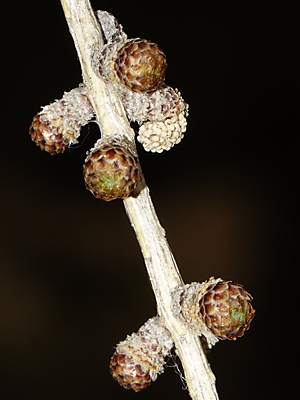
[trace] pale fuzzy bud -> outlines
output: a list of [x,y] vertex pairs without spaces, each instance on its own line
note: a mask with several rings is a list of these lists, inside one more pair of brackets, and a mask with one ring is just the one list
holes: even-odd
[[100,51],[100,52],[96,50],[92,61],[93,67],[96,73],[100,73],[100,74],[105,80],[114,82],[119,86],[119,80],[114,69],[114,63],[117,56],[118,51],[122,48],[127,39],[127,35],[123,31],[122,25],[118,23],[117,19],[111,14],[105,11],[98,10],[96,14],[101,26],[104,36],[106,43]]
[[121,97],[125,110],[130,121],[135,121],[141,124],[146,121],[164,121],[172,116],[181,114],[183,112],[186,117],[188,114],[188,104],[185,103],[178,89],[174,89],[166,85],[164,85],[157,90],[145,94],[124,89],[121,95]]
[[218,338],[214,335],[211,332],[206,326],[205,324],[198,316],[199,301],[204,294],[206,290],[212,282],[217,282],[222,279],[210,278],[207,282],[199,283],[193,282],[195,283],[187,284],[182,286],[178,286],[173,293],[173,298],[172,307],[173,315],[192,330],[196,332],[199,336],[203,335],[206,337],[209,348],[217,342],[218,342]]
[[43,107],[41,112],[38,113],[34,118],[29,131],[31,138],[41,149],[46,151],[53,155],[62,152],[71,145],[76,144],[80,133],[81,127],[87,124],[94,116],[94,111],[90,102],[86,94],[86,90],[85,86],[81,85],[69,92],[65,92],[62,98],[49,105]]
[[170,150],[174,145],[179,143],[184,136],[183,134],[186,130],[187,122],[185,116],[185,112],[181,112],[181,113],[163,121],[156,122],[154,121],[145,122],[139,129],[137,140],[141,143],[146,151],[156,152],[160,153],[165,150]]
[[101,25],[101,26],[105,39],[108,43],[113,41],[117,38],[123,37],[125,41],[127,37],[127,36],[123,31],[122,25],[118,23],[117,19],[113,15],[106,11],[101,10],[97,10],[99,11],[96,11],[96,15]]
[[126,338],[126,340],[119,343],[113,356],[110,363],[110,371],[112,375],[118,382],[122,386],[127,389],[131,389],[138,391],[149,386],[151,381],[155,381],[158,375],[164,372],[165,357],[169,355],[173,345],[173,341],[169,331],[165,326],[163,318],[158,316],[148,320],[139,330]]

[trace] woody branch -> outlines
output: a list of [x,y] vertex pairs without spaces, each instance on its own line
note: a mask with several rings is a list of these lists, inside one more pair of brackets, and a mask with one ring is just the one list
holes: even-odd
[[[164,319],[166,326],[170,332],[182,364],[188,389],[191,397],[196,400],[217,400],[218,396],[215,387],[215,378],[208,364],[197,334],[193,332],[174,318],[171,305],[172,301],[172,293],[175,288],[183,283],[173,255],[165,237],[165,231],[161,226],[154,209],[145,180],[140,169],[140,171],[136,197],[132,196],[124,200],[125,209],[138,239],[155,296],[156,297],[158,314]],[[102,30],[88,0],[61,0],[66,19],[77,51],[82,71],[83,81],[86,87],[87,95],[93,107],[102,137],[113,136],[135,148],[134,137],[134,132],[131,128],[120,99],[114,87],[95,73],[93,66],[93,56],[95,51],[99,51],[103,45]]]

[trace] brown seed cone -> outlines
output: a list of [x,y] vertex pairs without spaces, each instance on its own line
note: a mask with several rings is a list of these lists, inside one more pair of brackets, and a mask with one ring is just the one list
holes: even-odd
[[114,67],[117,74],[122,83],[134,91],[145,92],[156,90],[161,82],[163,82],[165,78],[165,70],[167,66],[166,57],[156,44],[148,40],[136,38],[138,39],[132,39],[125,43],[118,52]]
[[31,138],[41,149],[46,151],[53,155],[58,154],[64,152],[66,148],[71,144],[69,138],[62,133],[59,125],[55,125],[50,121],[43,121],[41,115],[37,114],[33,119],[32,123],[30,127],[29,131]]
[[34,118],[29,130],[31,138],[41,149],[46,151],[53,155],[61,153],[69,146],[76,143],[80,133],[81,127],[87,124],[94,116],[94,112],[91,104],[86,94],[86,90],[84,85],[80,85],[79,87],[74,89],[69,92],[65,92],[62,98],[43,108]]
[[244,335],[245,331],[249,329],[252,320],[254,316],[255,312],[250,302],[252,300],[252,296],[246,291],[244,289],[242,285],[234,283],[230,281],[221,281],[212,284],[208,287],[205,293],[199,301],[199,315],[205,323],[208,328],[217,338],[233,340]]
[[91,191],[96,198],[101,198],[102,200],[109,201],[119,198],[127,198],[131,193],[137,181],[138,173],[137,161],[129,149],[117,144],[116,142],[102,144],[101,141],[93,148],[85,161],[84,168],[84,176],[86,188]]
[[110,364],[110,370],[111,374],[116,381],[122,386],[126,389],[132,389],[137,392],[148,387],[152,383],[149,372],[144,372],[139,364],[135,363],[132,358],[128,357],[123,354],[120,354],[116,351],[111,359]]
[[211,277],[209,280],[201,283],[196,282],[184,285],[180,285],[173,291],[172,307],[173,315],[180,320],[192,330],[200,336],[205,336],[209,349],[220,339],[234,340],[238,337],[241,337],[249,328],[255,312],[251,304],[252,297],[241,285],[220,279]]
[[148,320],[137,332],[129,336],[117,345],[116,350],[110,362],[110,372],[114,379],[122,386],[127,389],[132,389],[137,392],[149,386],[151,382],[156,380],[158,375],[164,372],[165,357],[169,355],[173,346],[173,341],[170,333],[165,326],[164,321],[161,317],[157,316]]

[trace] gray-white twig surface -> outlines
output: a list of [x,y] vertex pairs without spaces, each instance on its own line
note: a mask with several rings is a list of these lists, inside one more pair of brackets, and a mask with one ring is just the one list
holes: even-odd
[[[211,370],[204,353],[198,336],[190,330],[174,317],[171,309],[172,293],[177,286],[183,283],[175,261],[165,236],[165,232],[159,222],[146,183],[140,170],[139,181],[134,195],[124,200],[125,209],[139,242],[156,299],[158,314],[163,317],[175,343],[175,347],[183,367],[186,382],[191,398],[195,400],[217,400],[218,396],[215,387],[215,378]],[[135,135],[126,116],[122,103],[114,87],[109,82],[105,82],[93,68],[93,54],[103,46],[103,40],[101,27],[91,7],[89,0],[61,0],[66,19],[75,44],[82,70],[83,80],[87,90],[87,94],[94,109],[97,122],[100,128],[102,137],[112,136],[129,143],[131,147],[135,148]]]

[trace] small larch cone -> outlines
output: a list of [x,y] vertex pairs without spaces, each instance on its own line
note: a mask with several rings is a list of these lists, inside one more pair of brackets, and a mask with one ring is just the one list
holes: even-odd
[[[31,138],[41,150],[48,152],[52,155],[58,154],[64,152],[65,150],[72,142],[69,137],[63,134],[61,129],[60,122],[56,125],[51,121],[43,121],[42,115],[38,114],[33,118],[29,131]],[[73,144],[78,141],[74,138]]]
[[203,320],[208,328],[217,338],[233,340],[244,335],[245,331],[249,329],[252,320],[254,316],[255,312],[250,302],[252,300],[252,296],[244,289],[242,285],[234,283],[230,281],[221,281],[209,286],[199,302],[199,315]]
[[170,353],[173,346],[173,341],[170,333],[165,326],[162,318],[157,316],[148,320],[137,332],[129,336],[117,345],[116,350],[110,361],[110,373],[117,382],[126,389],[132,389],[137,392],[149,386],[151,382],[156,380],[158,375],[164,372],[165,359]]
[[118,52],[114,67],[117,74],[122,83],[132,90],[134,91],[145,92],[156,90],[160,84],[165,80],[165,71],[167,66],[165,54],[160,50],[156,44],[148,40],[136,38],[138,39],[132,39],[125,43],[121,49]]
[[84,85],[80,85],[79,87],[74,89],[69,92],[65,92],[62,98],[45,107],[34,117],[31,125],[29,131],[31,138],[41,149],[46,151],[53,155],[61,153],[73,144],[76,144],[80,133],[81,127],[87,124],[94,116],[94,111],[90,102],[86,94],[86,90]]
[[129,149],[115,143],[106,143],[102,144],[100,139],[100,145],[96,144],[85,161],[84,168],[84,176],[86,188],[91,191],[96,198],[101,198],[102,200],[109,201],[119,198],[123,199],[129,197],[137,182],[138,172],[137,162],[134,156]]
[[132,389],[136,392],[140,391],[148,387],[152,383],[149,372],[144,372],[139,364],[133,361],[133,359],[124,355],[125,354],[120,354],[116,351],[111,359],[110,364],[110,370],[111,374],[116,381],[122,386],[126,389]]
[[201,283],[196,282],[189,284],[178,286],[173,293],[172,309],[174,316],[180,320],[196,333],[200,336],[205,335],[209,348],[219,340],[227,339],[232,340],[242,336],[249,328],[255,312],[251,304],[252,296],[244,289],[242,285],[211,277],[208,281]]

